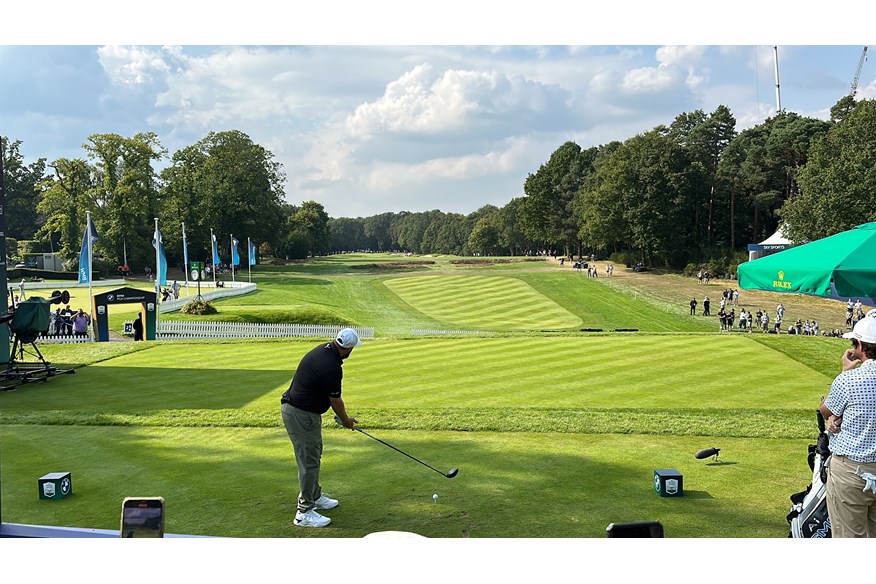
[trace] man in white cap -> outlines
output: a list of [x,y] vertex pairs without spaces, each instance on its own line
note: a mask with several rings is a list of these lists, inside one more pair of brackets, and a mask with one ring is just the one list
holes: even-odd
[[857,322],[852,331],[842,336],[852,340],[852,347],[844,351],[841,361],[843,371],[833,381],[829,394],[822,402],[820,411],[828,422],[831,456],[828,460],[827,502],[833,537],[876,537],[876,359],[876,317],[870,312],[866,317]]
[[333,509],[339,502],[322,492],[319,480],[321,457],[323,448],[321,428],[322,422],[321,416],[331,407],[341,424],[351,430],[359,420],[348,415],[341,394],[343,360],[348,357],[354,348],[363,344],[353,329],[347,328],[339,331],[335,339],[328,343],[321,344],[310,351],[302,358],[294,374],[289,388],[281,397],[281,409],[283,421],[294,448],[300,490],[297,501],[297,511],[293,522],[296,526],[309,527],[326,527],[332,520],[320,514],[318,510]]

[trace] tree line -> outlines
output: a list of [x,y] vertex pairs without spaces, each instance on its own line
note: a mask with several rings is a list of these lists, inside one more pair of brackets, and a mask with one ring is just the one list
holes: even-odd
[[[169,262],[175,266],[182,262],[181,224],[185,223],[190,259],[209,258],[211,228],[229,257],[229,235],[256,243],[260,254],[292,259],[335,252],[361,250],[470,255],[521,255],[545,252],[563,256],[597,255],[676,269],[724,258],[731,262],[744,258],[745,245],[767,238],[783,223],[786,235],[798,243],[823,237],[872,220],[876,193],[876,102],[845,96],[832,108],[829,121],[783,111],[739,133],[732,112],[723,104],[710,113],[699,110],[680,114],[668,125],[661,125],[625,140],[583,149],[571,140],[559,146],[541,166],[525,178],[522,195],[499,207],[487,205],[469,214],[401,211],[354,218],[331,218],[316,200],[294,205],[284,201],[284,171],[271,153],[238,130],[211,132],[197,143],[169,154],[153,132],[126,137],[110,133],[88,136],[82,158],[24,163],[19,141],[2,138],[3,174],[6,195],[7,243],[41,242],[42,251],[59,251],[72,267],[79,251],[88,211],[100,236],[94,252],[111,264],[124,258],[134,269],[153,263],[153,217],[159,218]],[[161,171],[155,169],[159,161],[169,161]]]
[[386,213],[366,218],[330,220],[333,249],[396,249],[422,253],[496,254],[509,255],[544,252],[561,256],[587,256],[593,253],[630,264],[640,261],[647,265],[677,269],[716,264],[729,269],[747,258],[746,246],[771,236],[782,224],[784,233],[797,244],[820,238],[876,219],[876,102],[845,96],[832,107],[829,121],[783,111],[740,133],[730,109],[722,105],[709,114],[701,110],[679,114],[669,125],[661,125],[630,138],[584,149],[570,140],[557,148],[546,162],[524,179],[524,196],[511,199],[504,207],[486,206],[467,216],[437,211]]

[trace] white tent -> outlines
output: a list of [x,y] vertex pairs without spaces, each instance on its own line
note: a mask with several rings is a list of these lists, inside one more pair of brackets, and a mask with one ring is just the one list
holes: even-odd
[[790,240],[783,234],[783,227],[781,224],[777,231],[772,235],[763,241],[757,244],[748,244],[749,257],[749,261],[751,261],[778,251],[786,249],[792,245]]

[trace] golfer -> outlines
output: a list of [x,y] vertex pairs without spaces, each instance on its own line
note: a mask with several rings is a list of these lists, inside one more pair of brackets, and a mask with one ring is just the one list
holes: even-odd
[[348,328],[340,331],[332,342],[319,345],[307,353],[301,360],[294,374],[290,387],[281,397],[281,411],[285,427],[293,444],[298,472],[299,492],[294,525],[305,527],[325,527],[331,522],[330,518],[321,515],[316,511],[331,509],[337,506],[338,502],[322,492],[319,480],[321,457],[323,448],[321,428],[322,422],[321,415],[331,407],[339,420],[346,428],[353,429],[358,420],[348,415],[341,394],[343,360],[348,357],[354,348],[362,344],[356,332]]
[[876,537],[876,449],[876,359],[876,319],[869,314],[855,324],[853,331],[842,335],[852,341],[852,347],[844,351],[841,361],[843,371],[833,381],[829,394],[823,401],[820,408],[822,414],[828,421],[828,430],[833,434],[830,439],[831,456],[828,460],[827,501],[833,537]]

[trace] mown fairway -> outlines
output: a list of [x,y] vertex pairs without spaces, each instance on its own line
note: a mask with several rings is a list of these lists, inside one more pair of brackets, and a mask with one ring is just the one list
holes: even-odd
[[[602,537],[609,522],[661,519],[668,537],[785,537],[788,496],[809,484],[806,447],[816,436],[814,410],[835,374],[843,340],[714,332],[714,319],[689,317],[575,272],[534,264],[462,268],[437,261],[407,272],[355,269],[373,256],[353,256],[259,274],[259,293],[216,303],[226,317],[272,322],[278,315],[331,313],[350,323],[376,327],[379,338],[366,341],[345,364],[345,401],[364,429],[441,469],[460,468],[460,475],[450,481],[359,433],[340,430],[324,415],[323,487],[342,501],[329,528],[309,531],[291,525],[297,491],[293,451],[279,416],[279,401],[299,358],[319,340],[116,343],[41,347],[53,365],[77,367],[77,372],[0,394],[0,433],[3,521],[116,529],[121,498],[130,495],[163,495],[168,502],[169,533],[274,537],[358,537],[374,531],[403,530],[434,537]],[[47,472],[72,470],[75,495],[59,503],[38,500],[36,479]],[[685,498],[663,500],[652,491],[654,468],[676,468],[685,475]],[[493,330],[489,336],[410,336],[411,328]],[[511,309],[488,310],[498,297],[528,304],[511,326],[501,316]],[[720,446],[722,465],[694,459],[696,450]],[[479,304],[493,290],[501,290],[497,297]]]
[[463,327],[493,330],[568,329],[581,325],[582,320],[561,307],[519,279],[501,276],[420,276],[384,280],[384,284],[415,310],[419,311],[436,320]]

